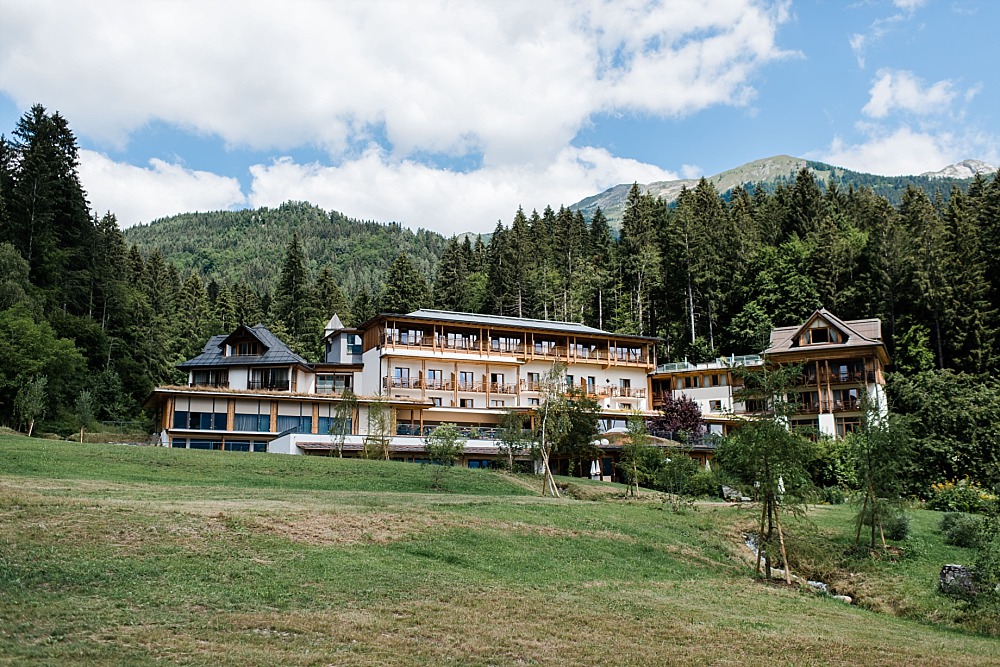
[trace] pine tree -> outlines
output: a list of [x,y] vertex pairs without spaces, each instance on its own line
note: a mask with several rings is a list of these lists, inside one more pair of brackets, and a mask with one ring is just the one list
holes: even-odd
[[8,166],[4,166],[4,217],[0,222],[0,241],[10,241],[29,263],[32,283],[47,295],[49,306],[64,309],[75,314],[85,314],[90,303],[89,296],[92,266],[91,261],[95,233],[85,194],[78,176],[78,150],[75,138],[64,118],[57,113],[49,115],[41,105],[34,105],[19,121],[13,133],[14,141],[8,146],[13,155],[1,156]]
[[393,313],[408,313],[424,307],[430,302],[430,290],[426,280],[419,272],[405,253],[399,253],[389,270],[380,302],[380,308],[382,312]]
[[326,266],[322,270],[316,282],[316,294],[314,298],[318,305],[320,318],[324,324],[334,314],[346,317],[349,312],[348,304],[336,280],[330,267]]
[[915,307],[918,313],[928,318],[931,326],[931,334],[939,368],[945,368],[945,328],[952,314],[951,309],[955,297],[948,281],[949,264],[952,260],[949,247],[948,230],[925,192],[911,186],[904,193],[900,208],[900,214],[911,242],[908,258],[910,273],[916,299]]
[[452,311],[468,311],[470,307],[468,289],[467,263],[462,248],[457,242],[457,238],[453,237],[450,241],[438,265],[438,269],[434,285],[434,304],[435,308]]
[[362,287],[357,293],[351,307],[350,320],[343,323],[353,326],[359,326],[375,316],[376,312],[371,295],[366,288]]
[[989,303],[989,285],[985,278],[985,260],[973,212],[969,209],[967,197],[956,186],[951,192],[945,216],[948,233],[949,255],[953,258],[948,267],[954,304],[950,309],[951,317],[948,326],[952,365],[959,370],[974,373],[983,372],[987,369],[992,352],[996,333],[990,325],[995,317],[996,309]]
[[292,339],[290,343],[295,344],[310,328],[313,323],[313,304],[311,288],[306,268],[305,257],[297,234],[294,234],[287,247],[279,281],[275,294],[273,316],[282,323]]

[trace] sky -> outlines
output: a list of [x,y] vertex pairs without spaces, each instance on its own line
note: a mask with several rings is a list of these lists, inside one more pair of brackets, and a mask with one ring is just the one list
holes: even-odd
[[885,176],[924,173],[969,158],[1000,165],[1000,76],[993,29],[1000,24],[1000,0],[420,0],[193,0],[0,0],[0,129],[9,139],[19,119],[34,103],[65,116],[79,141],[81,179],[95,213],[114,212],[122,228],[183,212],[278,206],[288,200],[305,201],[353,217],[451,233],[492,231],[499,219],[509,224],[519,206],[527,210],[568,205],[618,184],[709,176],[766,156],[791,155]]

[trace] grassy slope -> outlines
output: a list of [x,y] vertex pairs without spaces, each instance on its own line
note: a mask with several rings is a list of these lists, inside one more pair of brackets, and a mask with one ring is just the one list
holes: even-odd
[[[738,544],[738,527],[750,517],[720,504],[677,516],[652,503],[558,501],[526,496],[524,486],[490,473],[454,469],[448,479],[450,494],[429,494],[426,468],[397,464],[55,443],[0,436],[0,664],[94,664],[329,665],[428,664],[518,665],[774,664],[776,655],[793,664],[997,664],[1000,646],[992,640],[852,607],[796,590],[753,583]],[[893,590],[915,589],[920,610],[938,602],[924,576],[930,566],[906,562],[894,574]],[[842,507],[817,512],[820,529],[832,531],[848,515]],[[940,549],[929,519],[919,521],[920,539]]]

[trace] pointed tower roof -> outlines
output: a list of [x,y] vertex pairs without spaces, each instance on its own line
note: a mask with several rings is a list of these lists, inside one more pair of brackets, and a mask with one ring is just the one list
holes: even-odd
[[346,328],[336,312],[329,320],[325,327],[324,332],[325,337],[335,331],[342,330]]

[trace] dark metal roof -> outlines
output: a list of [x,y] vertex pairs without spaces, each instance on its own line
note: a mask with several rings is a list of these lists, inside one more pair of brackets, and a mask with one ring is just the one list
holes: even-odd
[[[180,369],[186,369],[204,367],[267,366],[308,365],[307,361],[292,351],[261,323],[251,327],[242,326],[231,334],[212,336],[206,344],[201,354],[176,366]],[[244,331],[257,340],[265,350],[262,354],[249,356],[223,356],[224,343],[240,331]]]
[[648,342],[656,342],[662,340],[655,337],[641,336],[613,333],[579,323],[505,316],[480,314],[429,309],[421,309],[407,314],[380,314],[360,326],[365,330],[378,320],[395,318],[449,323],[461,326],[490,326],[539,331],[546,331],[563,334],[574,334],[582,336],[607,337],[629,340],[640,340]]

